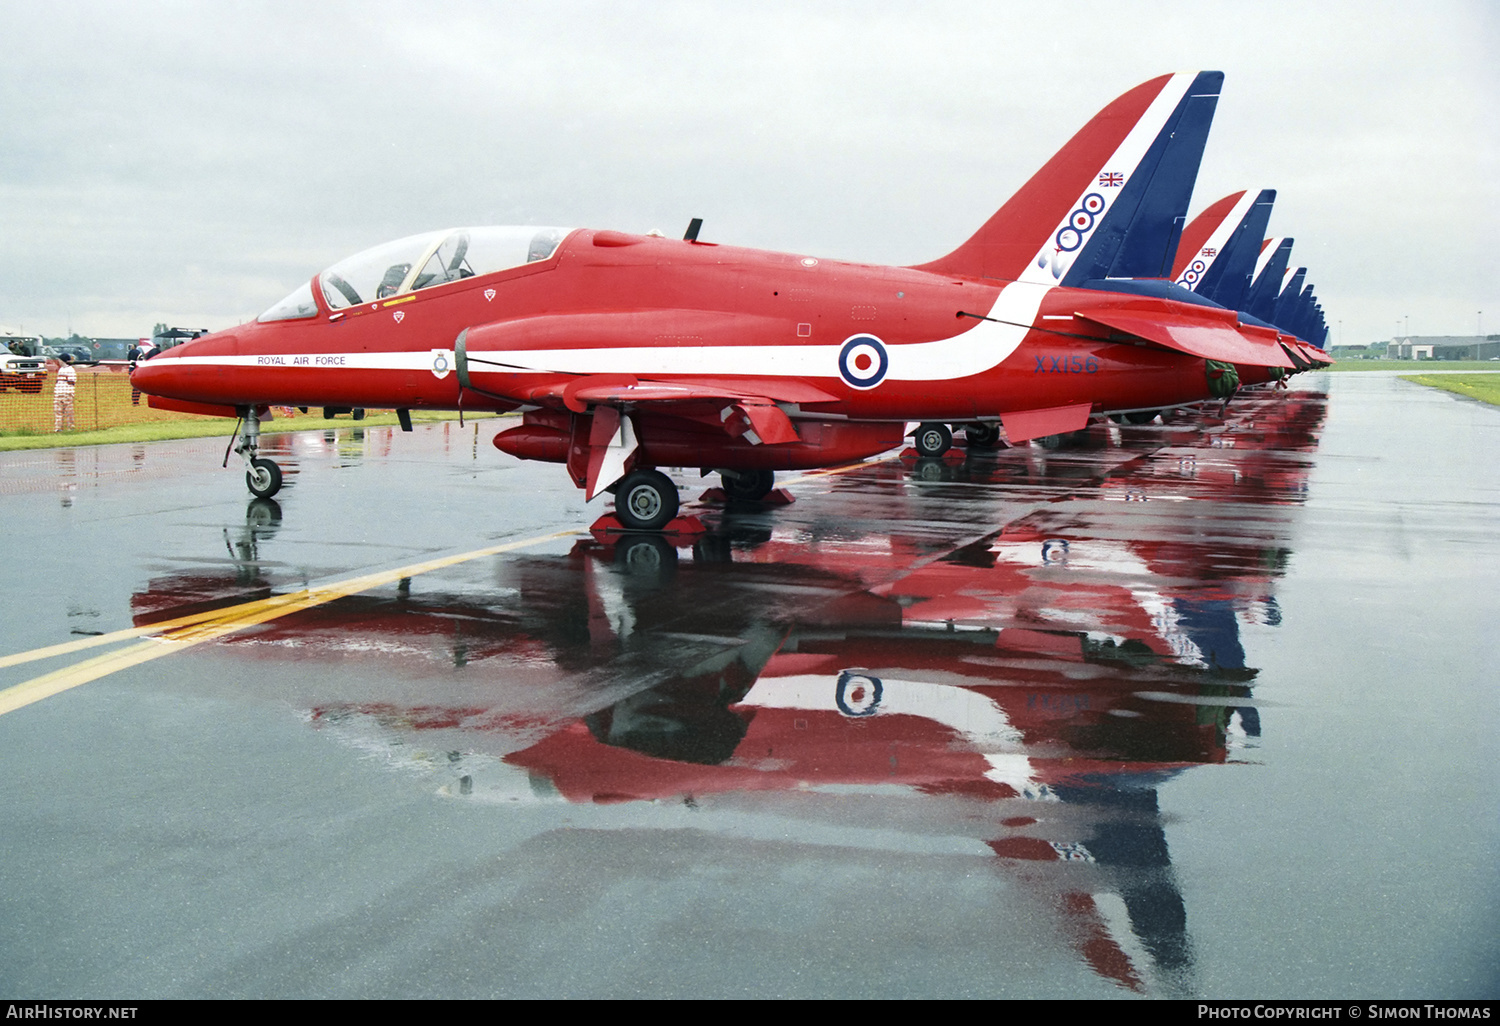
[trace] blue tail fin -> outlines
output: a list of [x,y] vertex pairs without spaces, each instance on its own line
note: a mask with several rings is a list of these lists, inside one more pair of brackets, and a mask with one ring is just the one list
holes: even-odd
[[1276,301],[1273,314],[1269,319],[1277,327],[1290,332],[1294,331],[1292,325],[1295,320],[1302,295],[1307,268],[1301,267],[1295,271],[1282,289]]
[[1212,263],[1208,265],[1194,291],[1232,311],[1242,309],[1253,281],[1255,268],[1276,195],[1275,190],[1261,190],[1247,213],[1226,239]]
[[1197,75],[1151,143],[1136,169],[1120,191],[1059,283],[1077,287],[1088,281],[1111,278],[1154,278],[1169,277],[1223,81],[1222,72],[1202,72]]
[[1294,240],[1290,238],[1274,239],[1262,251],[1255,278],[1245,304],[1239,309],[1262,321],[1270,322],[1274,317],[1276,301],[1280,294],[1290,253]]

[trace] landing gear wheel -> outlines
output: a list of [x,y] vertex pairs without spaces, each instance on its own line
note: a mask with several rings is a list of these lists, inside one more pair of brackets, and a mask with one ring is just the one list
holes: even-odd
[[638,530],[659,530],[672,520],[679,508],[679,496],[676,486],[666,475],[654,470],[639,470],[626,475],[616,490],[616,516],[625,527]]
[[970,423],[965,426],[965,438],[967,446],[973,448],[996,448],[1000,441],[1000,426],[992,422]]
[[922,423],[918,428],[914,436],[916,452],[925,457],[936,457],[945,454],[952,445],[952,433],[946,425],[939,423]]
[[1153,410],[1143,410],[1141,411],[1133,411],[1125,414],[1125,418],[1130,424],[1137,425],[1141,425],[1151,423],[1158,415],[1161,411]]
[[281,488],[283,479],[280,467],[273,461],[261,457],[252,460],[246,474],[246,482],[249,489],[258,498],[267,499],[276,494]]
[[727,498],[736,501],[758,501],[765,498],[773,490],[775,481],[774,472],[770,470],[743,470],[734,475],[721,473],[722,486]]

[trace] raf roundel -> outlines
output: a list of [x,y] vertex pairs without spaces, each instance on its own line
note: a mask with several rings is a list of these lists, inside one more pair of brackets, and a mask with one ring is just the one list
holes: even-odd
[[883,696],[883,683],[880,678],[856,671],[846,670],[840,674],[836,684],[835,695],[836,705],[842,714],[849,717],[864,717],[876,715]]
[[889,358],[883,343],[873,335],[857,335],[848,339],[841,349],[838,360],[839,372],[845,382],[857,389],[868,389],[877,386],[884,378],[889,368]]
[[1094,215],[1100,214],[1104,209],[1106,204],[1104,199],[1099,193],[1089,193],[1082,199],[1081,208],[1088,213]]
[[1075,229],[1069,227],[1061,229],[1057,234],[1055,240],[1057,249],[1064,252],[1070,252],[1078,248],[1082,242],[1082,235]]

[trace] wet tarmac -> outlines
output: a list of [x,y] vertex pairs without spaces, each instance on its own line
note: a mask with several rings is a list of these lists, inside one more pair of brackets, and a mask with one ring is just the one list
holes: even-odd
[[[495,423],[306,433],[269,440],[290,482],[275,502],[250,502],[218,439],[0,455],[0,498],[9,532],[0,590],[0,994],[9,997],[967,996],[1468,997],[1500,995],[1500,642],[1500,411],[1384,375],[1302,375],[1293,390],[1150,426],[1097,427],[1064,443],[922,461],[902,456],[791,482],[792,505],[685,502],[707,530],[667,541],[590,535],[601,504],[586,506],[558,467],[514,462],[489,445]],[[717,483],[679,472],[686,501]]]

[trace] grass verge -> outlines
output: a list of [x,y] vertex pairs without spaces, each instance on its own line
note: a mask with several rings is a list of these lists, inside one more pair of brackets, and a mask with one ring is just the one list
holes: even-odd
[[1492,361],[1458,361],[1367,360],[1341,359],[1326,369],[1333,372],[1411,370],[1418,368],[1448,371],[1500,371],[1500,365]]
[[[228,437],[234,429],[234,421],[224,418],[205,418],[193,420],[145,422],[92,431],[69,431],[40,434],[0,434],[0,452],[22,450],[140,442],[202,437]],[[346,417],[338,419],[299,418],[271,421],[262,425],[262,435],[286,432],[391,426],[399,423],[394,413],[371,413],[359,422]],[[412,411],[413,424],[458,420],[458,413],[446,411]],[[494,418],[495,413],[465,414],[465,421]]]
[[1485,373],[1444,375],[1403,375],[1402,379],[1422,385],[1439,389],[1479,400],[1492,405],[1500,406],[1500,372]]

